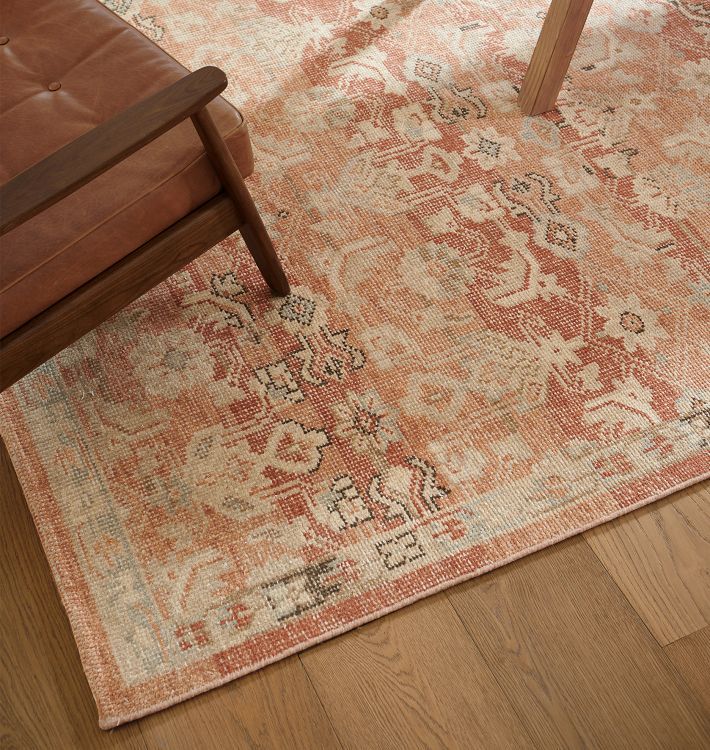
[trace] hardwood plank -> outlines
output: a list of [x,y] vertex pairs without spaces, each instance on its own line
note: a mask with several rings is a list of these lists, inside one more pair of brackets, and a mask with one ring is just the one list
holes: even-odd
[[96,708],[83,672],[71,631],[56,590],[32,520],[4,445],[0,442],[0,584],[2,599],[0,614],[0,744],[3,748],[66,748],[96,750],[111,748],[142,750],[146,748],[139,729],[135,723],[109,733],[98,729]]
[[518,101],[521,109],[525,114],[536,115],[554,108],[566,73],[592,4],[592,0],[552,0],[522,84]]
[[578,537],[513,563],[498,571],[452,589],[448,596],[538,747],[575,747],[702,748],[710,741],[710,729],[700,707],[667,658],[584,540]]
[[687,488],[664,501],[659,502],[585,533],[586,540],[660,644],[665,645],[710,624],[710,481]]
[[226,748],[264,748],[270,750],[311,750],[315,748],[326,750],[341,748],[338,740],[297,656],[293,656],[254,673],[164,711],[141,719],[139,723],[148,748],[169,748],[173,750],[222,750]]
[[532,746],[524,730],[445,596],[439,594],[304,652],[300,657],[345,748],[448,748],[523,748]]
[[234,204],[225,193],[220,193],[211,200],[46,310],[12,333],[0,339],[0,390],[3,390],[172,274],[237,229],[239,224]]
[[710,625],[699,630],[663,648],[682,678],[702,704],[709,717],[710,715]]

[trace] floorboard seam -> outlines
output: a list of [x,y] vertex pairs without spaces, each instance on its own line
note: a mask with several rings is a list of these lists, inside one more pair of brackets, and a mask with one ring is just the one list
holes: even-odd
[[344,750],[345,746],[337,731],[335,726],[327,709],[321,698],[316,686],[311,678],[310,674],[302,658],[300,652],[297,656],[299,661],[308,681],[311,686],[318,701],[322,708],[339,746],[340,750]]

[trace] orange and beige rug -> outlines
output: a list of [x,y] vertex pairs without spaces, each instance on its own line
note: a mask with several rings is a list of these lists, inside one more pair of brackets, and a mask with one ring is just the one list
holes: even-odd
[[270,298],[239,239],[229,239],[15,386],[0,399],[2,431],[54,573],[105,728],[168,706],[432,593],[668,494],[708,473],[710,380],[708,287],[707,124],[702,102],[708,92],[707,27],[701,3],[595,1],[556,111],[535,119],[521,116],[515,98],[547,6],[546,0],[242,0],[105,0],[107,4],[188,66],[219,65],[232,81],[227,96],[248,114],[258,167],[250,183],[294,284],[290,298]]

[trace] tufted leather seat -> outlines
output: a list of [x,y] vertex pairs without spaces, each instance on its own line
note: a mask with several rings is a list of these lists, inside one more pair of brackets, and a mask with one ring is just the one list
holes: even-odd
[[[157,46],[95,0],[2,0],[0,19],[0,185],[100,123],[186,75],[188,71]],[[218,194],[220,185],[189,119],[64,199],[0,238],[0,337],[5,336]],[[240,113],[220,97],[208,106],[243,176],[250,174],[254,166],[247,128]]]

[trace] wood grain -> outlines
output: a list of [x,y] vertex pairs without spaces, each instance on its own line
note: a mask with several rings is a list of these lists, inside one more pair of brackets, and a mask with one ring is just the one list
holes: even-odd
[[257,672],[160,713],[145,718],[139,723],[148,748],[169,748],[173,750],[223,750],[227,748],[263,748],[267,750],[339,750],[340,744],[297,656],[293,656]]
[[7,232],[60,200],[204,107],[228,86],[226,75],[216,67],[208,66],[189,74],[173,84],[127,109],[91,130],[13,178],[0,188],[0,234]]
[[240,231],[251,254],[265,281],[276,294],[283,296],[289,294],[290,289],[288,281],[264,224],[230,152],[210,114],[205,108],[193,115],[192,120],[209,158],[226,192],[232,199],[239,215]]
[[710,624],[710,483],[691,487],[675,495],[673,499],[659,502],[585,533],[586,540],[661,645],[665,645]]
[[518,100],[521,110],[527,115],[536,115],[555,108],[557,98],[583,28],[593,0],[552,0],[522,84]]
[[344,747],[362,750],[369,748],[512,748],[520,749],[532,746],[521,724],[444,595],[433,597],[360,628],[347,636],[326,642],[303,653],[301,658]]
[[710,741],[710,727],[694,697],[584,540],[578,537],[507,566],[496,573],[452,589],[448,596],[527,730],[540,748],[567,747],[702,748]]
[[69,295],[58,302],[11,334],[0,339],[0,391],[6,388],[172,274],[237,229],[239,224],[234,204],[224,192],[220,194]]
[[146,746],[137,724],[130,725],[118,732],[105,733],[98,729],[96,709],[80,663],[78,653],[30,515],[4,446],[0,441],[0,539],[2,546],[0,557],[0,589],[2,600],[0,610],[0,747],[5,748],[99,750],[103,748],[120,748],[128,750],[145,750]]
[[664,650],[685,682],[703,705],[707,716],[710,716],[710,625],[701,629],[665,647]]

